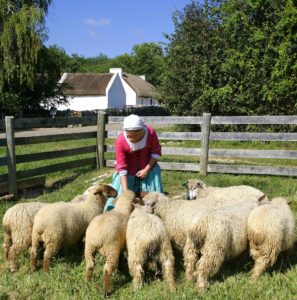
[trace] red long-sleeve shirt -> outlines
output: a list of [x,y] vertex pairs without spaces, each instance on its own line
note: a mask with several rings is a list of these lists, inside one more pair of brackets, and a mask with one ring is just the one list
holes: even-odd
[[154,129],[150,126],[146,124],[147,136],[145,145],[142,149],[134,151],[133,152],[131,148],[125,137],[123,131],[117,138],[115,144],[115,150],[116,158],[115,167],[117,171],[120,175],[125,175],[127,174],[135,176],[138,171],[144,169],[148,163],[151,157],[158,159],[161,155],[161,146],[158,139],[157,135]]

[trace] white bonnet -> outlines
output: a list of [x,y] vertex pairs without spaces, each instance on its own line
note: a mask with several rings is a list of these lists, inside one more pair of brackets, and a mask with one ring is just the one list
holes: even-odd
[[140,130],[138,129],[144,128],[144,121],[137,115],[132,114],[124,118],[123,127],[124,130]]

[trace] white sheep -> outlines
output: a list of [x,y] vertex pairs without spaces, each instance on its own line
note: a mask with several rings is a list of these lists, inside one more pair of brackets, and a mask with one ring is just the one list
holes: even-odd
[[[49,203],[35,202],[28,202],[26,203],[20,203],[13,206],[8,209],[4,214],[2,223],[4,236],[3,237],[3,247],[4,253],[6,258],[9,262],[11,272],[17,271],[17,259],[20,254],[30,248],[32,239],[32,231],[34,218],[38,211],[44,206]],[[93,185],[86,190],[82,195],[78,195],[70,201],[73,203],[84,201],[91,195],[93,195],[93,193],[96,188],[97,187]]]
[[30,202],[28,203],[20,203],[13,206],[8,209],[5,213],[3,217],[2,223],[3,229],[3,248],[5,256],[8,261],[11,272],[17,271],[17,260],[20,254],[25,251],[29,249],[31,244],[32,230],[34,218],[38,211],[48,203],[34,202]]
[[133,278],[133,284],[135,289],[141,287],[143,279],[145,266],[151,263],[161,263],[163,275],[172,291],[175,289],[174,272],[174,258],[170,240],[166,229],[160,218],[150,213],[147,206],[137,206],[131,215],[128,222],[126,235],[128,255],[128,264],[130,273]]
[[[201,199],[201,201],[195,201],[173,200],[170,199],[163,194],[158,192],[150,192],[142,199],[145,205],[152,205],[154,214],[160,217],[164,223],[170,238],[176,248],[183,251],[185,245],[187,229],[193,218],[201,212],[210,208],[221,207],[227,205],[231,205],[234,203],[238,204],[243,203],[251,203],[251,205],[257,205],[259,198],[255,198],[254,194],[250,195],[246,193],[245,197],[237,198],[235,193],[230,195],[234,198],[227,199],[218,196],[214,197],[209,196]],[[266,199],[265,195],[261,193],[261,200]]]
[[116,190],[110,186],[105,184],[99,184],[94,187],[92,196],[91,193],[87,200],[75,203],[65,202],[52,203],[40,209],[36,215],[34,221],[32,233],[31,264],[31,268],[35,269],[35,263],[39,242],[43,242],[45,248],[43,262],[43,270],[48,272],[51,258],[62,248],[66,248],[75,244],[82,238],[85,233],[86,229],[93,218],[97,215],[103,212],[104,206],[108,197],[115,197],[117,194]]
[[246,199],[252,201],[254,201],[262,197],[265,197],[263,192],[251,186],[245,185],[240,185],[225,187],[217,187],[207,186],[203,181],[196,179],[189,179],[184,185],[187,189],[187,199],[190,200],[200,199],[204,201],[211,199],[224,202],[224,203],[229,202],[234,203],[239,200]]
[[187,230],[187,238],[184,250],[184,257],[187,280],[192,280],[196,276],[196,287],[199,292],[207,288],[209,278],[218,272],[224,261],[237,257],[247,249],[248,242],[247,235],[247,221],[250,213],[257,205],[257,203],[242,202],[237,204],[208,209],[195,216]]
[[266,269],[274,265],[280,253],[284,251],[288,253],[292,250],[296,239],[295,226],[295,221],[288,202],[285,198],[279,197],[271,200],[271,203],[262,205],[253,210],[249,216],[247,226],[247,230],[250,247],[250,253],[255,262],[252,272],[252,280],[257,280]]
[[129,190],[124,192],[114,201],[115,207],[114,209],[105,213],[95,217],[89,225],[86,231],[85,242],[86,277],[88,281],[92,280],[94,268],[94,256],[97,252],[105,258],[105,262],[103,270],[103,281],[104,297],[110,295],[111,291],[111,277],[118,264],[120,255],[126,247],[126,232],[128,220],[134,206],[133,203],[135,197],[135,193]]

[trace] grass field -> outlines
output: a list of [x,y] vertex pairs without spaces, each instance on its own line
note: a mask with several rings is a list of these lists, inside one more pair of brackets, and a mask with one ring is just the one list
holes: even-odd
[[[225,264],[218,274],[212,279],[210,288],[202,294],[196,294],[193,285],[185,282],[183,265],[181,259],[180,254],[176,253],[175,275],[177,282],[177,289],[175,293],[170,293],[166,284],[162,281],[153,280],[152,276],[147,277],[144,287],[138,291],[133,291],[130,275],[127,270],[115,272],[112,283],[113,289],[111,299],[256,299],[297,299],[297,252],[296,246],[292,255],[287,263],[280,257],[276,265],[261,277],[257,283],[251,283],[249,277],[253,262],[247,253]],[[11,274],[4,260],[2,248],[0,254],[0,299],[95,299],[102,298],[102,272],[103,260],[97,255],[93,283],[87,283],[85,277],[85,262],[83,256],[83,245],[78,245],[67,255],[61,253],[54,258],[50,272],[46,274],[39,268],[34,272],[29,272],[28,261],[28,254],[21,255],[20,268],[17,273]],[[260,189],[270,198],[277,196],[284,196],[292,200],[292,208],[295,218],[297,217],[297,179],[273,176],[259,176],[237,175],[213,174],[203,177],[196,173],[172,171],[163,171],[162,175],[165,191],[170,196],[185,192],[181,184],[189,178],[199,178],[205,181],[208,185],[219,186],[225,186],[241,184],[247,184]],[[104,180],[107,184],[111,182],[112,169],[104,169],[95,171],[84,168],[51,175],[47,180],[51,188],[44,191],[38,197],[29,199],[21,198],[20,202],[33,201],[53,202],[60,201],[69,201],[75,196],[82,193],[91,183],[93,178],[108,173]],[[1,220],[6,210],[15,203],[3,202],[0,205],[0,214]],[[0,238],[1,245],[3,238],[1,227]]]

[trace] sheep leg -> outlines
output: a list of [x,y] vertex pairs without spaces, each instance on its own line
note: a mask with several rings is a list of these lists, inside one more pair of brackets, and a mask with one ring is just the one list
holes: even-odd
[[[133,284],[134,290],[141,288],[143,281],[143,273],[144,275],[143,267],[145,263],[146,259],[145,257],[146,255],[146,250],[144,251],[138,251],[136,250],[133,254],[135,255],[128,255],[128,263],[129,271],[131,275],[133,278]],[[137,255],[134,254],[137,253]]]
[[251,277],[252,281],[256,281],[262,274],[262,273],[266,271],[268,267],[271,267],[276,261],[280,252],[280,248],[275,244],[269,243],[270,244],[265,244],[261,246],[262,247],[256,249],[256,248],[252,249],[251,252],[253,258],[255,262],[254,268],[253,268]]
[[30,252],[30,261],[31,271],[34,271],[35,269],[37,253],[39,244],[39,235],[35,232],[33,232],[32,235],[32,244]]
[[55,243],[49,243],[47,244],[46,244],[44,253],[43,262],[43,270],[44,272],[48,272],[49,271],[51,258],[59,252],[57,251],[61,248]]
[[198,260],[198,254],[194,243],[192,239],[188,237],[187,237],[185,245],[183,252],[184,259],[185,273],[186,280],[189,282],[193,282],[194,280],[194,276],[195,266]]
[[253,268],[251,277],[252,281],[256,281],[269,266],[270,265],[270,261],[268,257],[266,256],[261,256],[263,257],[258,257],[255,261],[255,263],[254,268]]
[[25,249],[27,248],[22,245],[18,244],[13,244],[10,249],[9,254],[8,261],[9,259],[10,271],[12,272],[16,272],[17,270],[17,259],[21,252]]
[[160,250],[160,260],[161,260],[163,276],[168,284],[171,291],[175,291],[175,287],[174,270],[174,257],[173,255],[171,246],[170,241],[163,243]]
[[86,270],[86,277],[89,282],[92,280],[94,268],[95,263],[94,260],[94,255],[97,249],[89,243],[88,239],[86,242],[85,249]]
[[218,272],[223,263],[225,258],[223,249],[218,248],[216,247],[210,248],[211,245],[207,246],[208,245],[205,245],[205,249],[207,249],[207,253],[202,253],[202,255],[199,261],[197,262],[196,267],[197,272],[196,273],[196,291],[201,292],[208,288],[209,284],[208,280],[210,276],[212,276]]
[[3,249],[6,261],[7,260],[9,259],[9,254],[10,248],[12,245],[12,240],[10,232],[5,231],[5,230],[4,228],[3,235]]
[[106,260],[104,265],[103,274],[103,283],[104,293],[104,297],[108,297],[111,293],[111,277],[117,266],[119,259],[120,254],[120,250],[118,246],[118,249],[114,249],[114,251],[110,251],[106,257]]

